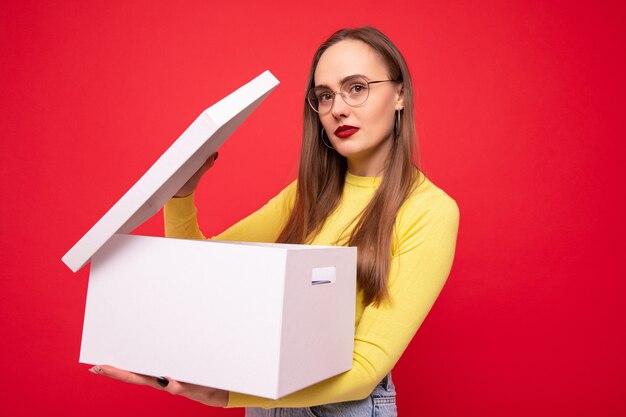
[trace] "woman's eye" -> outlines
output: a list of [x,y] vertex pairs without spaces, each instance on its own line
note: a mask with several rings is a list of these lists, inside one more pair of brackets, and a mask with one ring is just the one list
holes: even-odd
[[328,101],[332,100],[332,94],[331,94],[328,92],[323,92],[318,94],[318,100],[321,102]]
[[367,86],[363,84],[353,84],[350,89],[350,92],[354,94],[356,94],[364,92],[367,88]]

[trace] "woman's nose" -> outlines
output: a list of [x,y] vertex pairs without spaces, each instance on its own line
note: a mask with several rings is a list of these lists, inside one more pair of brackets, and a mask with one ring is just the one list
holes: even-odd
[[350,112],[350,107],[349,107],[340,93],[339,93],[334,96],[334,98],[331,109],[331,114],[336,118],[346,117]]

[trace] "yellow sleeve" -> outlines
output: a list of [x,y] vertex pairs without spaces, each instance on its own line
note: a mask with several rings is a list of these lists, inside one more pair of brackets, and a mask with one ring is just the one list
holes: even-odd
[[306,407],[337,402],[358,400],[367,397],[397,362],[426,316],[440,292],[449,274],[455,250],[459,219],[459,212],[455,201],[443,193],[431,197],[424,202],[404,205],[397,217],[388,286],[390,298],[378,307],[367,306],[355,331],[355,343],[352,369],[346,372],[277,400],[273,400],[230,392],[228,407]]
[[[296,182],[294,181],[257,211],[237,223],[218,235],[211,238],[217,240],[256,242],[275,242],[287,221],[295,200]],[[197,219],[197,211],[194,201],[194,194],[183,198],[172,198],[164,207],[165,237],[192,239],[206,239],[200,229]]]
[[195,197],[194,192],[188,196],[183,198],[173,198],[168,201],[163,208],[165,236],[172,238],[197,239],[206,239],[199,227],[197,220],[197,212],[194,201]]

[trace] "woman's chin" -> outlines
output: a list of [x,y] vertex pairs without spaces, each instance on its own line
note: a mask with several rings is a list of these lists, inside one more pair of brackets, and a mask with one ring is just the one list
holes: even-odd
[[358,144],[350,143],[347,141],[343,141],[332,145],[338,153],[343,156],[347,158],[356,157],[364,151]]

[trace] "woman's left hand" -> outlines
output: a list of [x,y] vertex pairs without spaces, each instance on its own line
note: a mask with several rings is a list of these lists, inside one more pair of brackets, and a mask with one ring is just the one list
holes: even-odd
[[209,406],[224,407],[227,405],[230,392],[213,388],[176,381],[168,377],[164,377],[167,381],[167,385],[162,378],[162,386],[157,380],[157,378],[145,375],[138,374],[116,368],[109,365],[102,365],[100,366],[95,366],[89,369],[94,374],[102,375],[128,383],[140,385],[147,385],[157,389],[162,390],[174,395],[180,395]]

